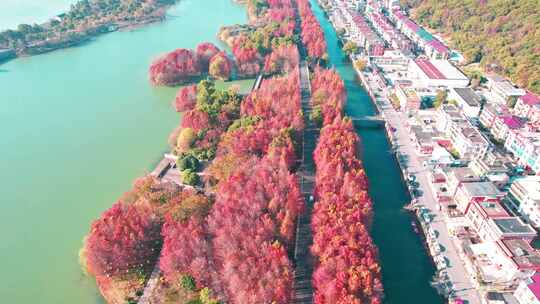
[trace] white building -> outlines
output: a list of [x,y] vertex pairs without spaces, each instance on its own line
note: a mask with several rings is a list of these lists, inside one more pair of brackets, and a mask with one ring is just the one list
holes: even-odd
[[465,160],[472,160],[476,158],[483,157],[486,153],[489,147],[489,143],[479,131],[469,121],[459,123],[452,123],[449,129],[449,136],[452,146],[459,155],[459,157]]
[[480,111],[481,101],[481,97],[476,94],[471,88],[451,88],[447,100],[455,100],[466,116],[470,118],[478,118]]
[[437,60],[418,59],[410,61],[408,73],[408,78],[412,80],[415,85],[419,87],[438,88],[446,88],[467,87],[469,83],[469,79],[459,70],[446,60]]
[[537,273],[527,280],[521,281],[518,287],[514,293],[514,296],[520,304],[540,304],[540,274]]
[[526,94],[525,90],[517,88],[511,83],[505,79],[497,75],[492,76],[488,76],[488,85],[491,92],[496,97],[502,102],[506,102],[510,98],[518,98]]
[[540,176],[527,176],[515,180],[512,184],[509,191],[512,201],[520,215],[535,228],[540,228]]
[[439,131],[445,133],[448,137],[450,126],[454,123],[462,123],[466,122],[466,118],[461,112],[461,110],[454,105],[450,104],[442,104],[437,110],[437,114],[436,127]]

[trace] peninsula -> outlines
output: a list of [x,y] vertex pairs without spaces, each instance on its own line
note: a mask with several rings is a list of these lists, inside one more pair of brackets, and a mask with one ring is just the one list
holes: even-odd
[[126,28],[163,20],[166,14],[166,10],[179,0],[147,0],[133,1],[127,0],[105,1],[80,0],[70,8],[68,12],[56,16],[44,24],[20,24],[17,29],[0,32],[0,62],[19,56],[27,56],[39,54],[63,48],[71,47],[88,41],[97,35]]

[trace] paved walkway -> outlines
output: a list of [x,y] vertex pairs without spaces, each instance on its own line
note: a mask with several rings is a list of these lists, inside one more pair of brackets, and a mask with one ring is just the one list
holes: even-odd
[[300,80],[302,99],[302,106],[305,124],[305,129],[303,133],[303,151],[302,162],[298,172],[302,192],[304,196],[306,204],[306,210],[298,218],[294,258],[295,263],[293,304],[309,304],[313,303],[312,273],[313,273],[313,258],[310,252],[310,247],[312,243],[311,216],[312,216],[313,203],[310,199],[313,193],[314,187],[314,176],[315,168],[312,154],[316,146],[319,130],[309,118],[312,109],[310,100],[311,92],[309,76],[309,72],[306,63],[302,61],[300,72]]
[[[454,295],[464,300],[467,300],[469,304],[480,304],[481,300],[479,292],[474,288],[456,247],[454,243],[454,239],[449,233],[442,212],[437,207],[437,203],[429,183],[429,168],[423,167],[422,163],[426,158],[418,155],[404,123],[407,119],[406,115],[400,112],[395,111],[387,99],[378,99],[378,103],[383,115],[389,124],[396,129],[394,136],[394,146],[399,153],[404,156],[406,169],[410,174],[414,174],[419,184],[419,188],[422,192],[422,196],[418,198],[419,204],[429,209],[431,214],[435,216],[430,226],[438,233],[437,241],[444,247],[442,253],[450,263],[446,271],[453,285]],[[380,88],[375,82],[369,81],[376,88]]]

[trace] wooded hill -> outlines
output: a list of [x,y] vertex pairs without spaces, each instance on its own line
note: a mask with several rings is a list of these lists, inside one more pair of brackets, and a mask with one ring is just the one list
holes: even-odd
[[536,93],[540,93],[540,2],[536,0],[402,0],[402,4],[411,9],[411,17],[425,26],[441,33],[445,38],[449,39],[450,45],[463,52],[463,53],[469,63],[478,62],[488,71],[493,71],[507,76],[520,86],[530,89]]

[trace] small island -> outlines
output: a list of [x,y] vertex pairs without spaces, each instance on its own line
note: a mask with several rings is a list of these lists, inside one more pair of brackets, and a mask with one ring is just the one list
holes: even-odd
[[19,56],[27,56],[39,54],[63,48],[71,47],[88,41],[97,35],[122,29],[163,20],[169,7],[179,0],[123,0],[107,1],[81,0],[71,6],[68,12],[56,16],[44,24],[20,24],[17,29],[0,32],[0,62]]

